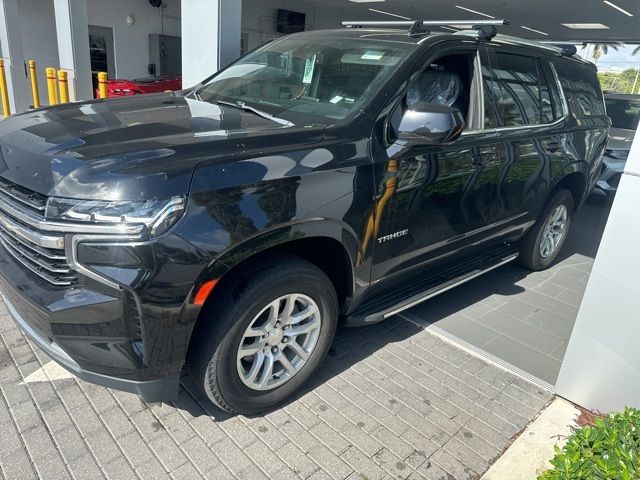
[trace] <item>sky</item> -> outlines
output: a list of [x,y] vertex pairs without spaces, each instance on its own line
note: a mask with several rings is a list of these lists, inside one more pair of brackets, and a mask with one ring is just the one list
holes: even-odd
[[[598,63],[599,70],[624,70],[630,68],[636,68],[640,67],[640,53],[632,57],[632,53],[636,45],[624,45],[617,52],[610,48],[608,54],[601,57]],[[592,62],[594,60],[591,56],[594,47],[590,45],[587,50],[578,45],[578,54]]]

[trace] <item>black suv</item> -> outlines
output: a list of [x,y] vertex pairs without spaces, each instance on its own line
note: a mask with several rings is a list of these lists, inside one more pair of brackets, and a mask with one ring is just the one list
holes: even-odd
[[515,258],[530,269],[544,269],[554,261],[566,238],[575,211],[597,180],[610,126],[594,67],[564,49],[501,36],[482,28],[452,34],[429,33],[421,23],[408,31],[373,28],[351,28],[295,34],[274,40],[188,90],[42,108],[0,121],[0,286],[8,310],[26,334],[50,356],[81,379],[139,394],[149,402],[174,399],[185,369],[213,403],[225,409],[250,414],[273,408],[292,396],[321,364],[338,326],[375,323]]

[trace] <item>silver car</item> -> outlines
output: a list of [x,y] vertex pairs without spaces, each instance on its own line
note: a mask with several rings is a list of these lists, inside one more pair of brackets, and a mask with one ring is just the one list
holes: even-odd
[[640,95],[612,94],[606,94],[605,98],[607,113],[613,122],[603,162],[601,175],[594,189],[594,193],[599,194],[611,195],[616,191],[627,159],[640,118]]

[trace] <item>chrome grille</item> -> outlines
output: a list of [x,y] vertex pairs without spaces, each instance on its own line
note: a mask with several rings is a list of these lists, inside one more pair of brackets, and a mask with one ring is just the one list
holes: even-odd
[[[44,212],[46,204],[46,197],[14,184],[4,179],[0,179],[0,241],[6,252],[27,270],[54,287],[69,287],[77,282],[77,273],[68,265],[64,249],[64,233],[39,230],[32,225],[44,222]],[[25,217],[36,221],[30,224],[24,221]]]
[[0,178],[0,195],[7,197],[38,212],[43,215],[45,210],[47,198],[46,196],[31,191],[15,184],[4,179]]

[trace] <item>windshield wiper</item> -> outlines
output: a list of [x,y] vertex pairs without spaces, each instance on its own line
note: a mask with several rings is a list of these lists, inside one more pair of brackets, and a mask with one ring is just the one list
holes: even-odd
[[251,112],[259,116],[276,122],[282,125],[290,127],[295,125],[292,122],[279,118],[271,114],[247,105],[243,101],[229,102],[220,100],[216,100],[215,103],[242,109],[242,110]]

